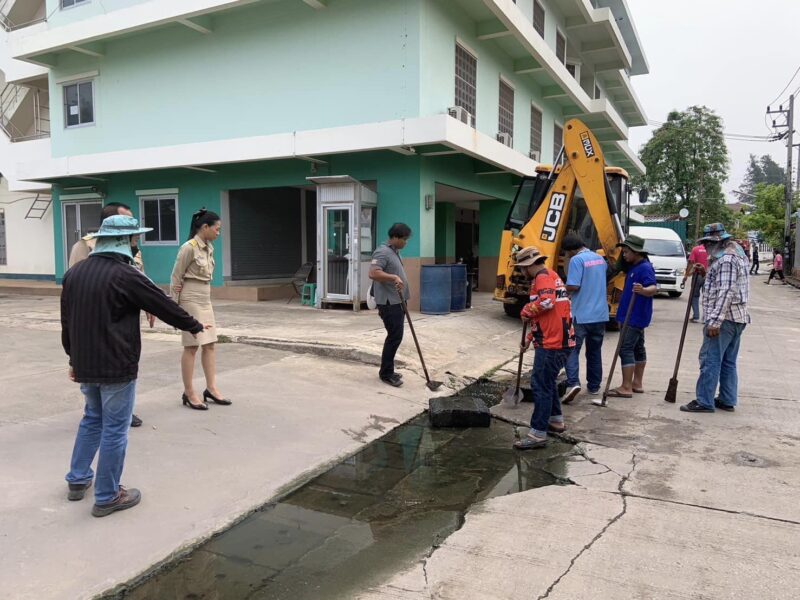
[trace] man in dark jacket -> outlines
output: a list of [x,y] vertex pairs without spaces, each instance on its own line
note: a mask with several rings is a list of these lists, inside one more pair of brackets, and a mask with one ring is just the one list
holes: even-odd
[[122,214],[106,218],[96,235],[97,242],[91,255],[68,270],[64,277],[61,302],[62,344],[69,358],[71,380],[80,383],[86,401],[84,415],[79,427],[72,455],[70,472],[66,476],[70,500],[81,500],[95,477],[91,465],[99,448],[93,516],[100,517],[135,506],[142,496],[137,489],[125,489],[120,484],[127,444],[128,429],[133,409],[141,348],[140,329],[140,309],[150,313],[172,326],[196,334],[205,328],[175,303],[133,265],[131,237],[152,230],[138,227],[137,219]]

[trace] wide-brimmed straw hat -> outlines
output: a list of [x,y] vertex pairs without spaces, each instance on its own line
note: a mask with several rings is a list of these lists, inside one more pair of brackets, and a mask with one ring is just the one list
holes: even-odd
[[540,261],[548,259],[548,257],[541,254],[539,250],[535,247],[527,247],[517,252],[515,259],[515,264],[519,267],[530,266]]

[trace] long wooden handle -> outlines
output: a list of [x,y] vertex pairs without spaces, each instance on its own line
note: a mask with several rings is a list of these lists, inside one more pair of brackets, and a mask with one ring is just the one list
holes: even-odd
[[524,346],[526,341],[528,322],[524,321],[523,323],[522,336],[519,355],[518,368],[517,373],[515,394],[519,392],[520,389],[521,373],[523,363],[524,353]]
[[692,282],[691,289],[687,304],[678,351],[674,368],[673,379],[677,379],[678,372],[685,340],[688,324],[692,303],[697,286],[698,278],[696,272],[692,278]]
[[613,378],[616,365],[624,338],[626,332],[629,326],[629,322],[636,299],[636,294],[632,292],[631,300],[626,313],[625,319],[621,328],[617,345],[607,380],[604,396],[606,395],[609,389]]
[[404,312],[411,331],[412,335],[422,366],[427,382],[430,383],[430,379],[424,360],[422,353],[409,312],[407,308],[406,300],[401,297],[401,304]]

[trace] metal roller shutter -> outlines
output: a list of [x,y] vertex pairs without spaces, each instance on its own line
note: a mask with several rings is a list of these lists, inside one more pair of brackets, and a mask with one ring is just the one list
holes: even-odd
[[233,280],[290,278],[302,264],[300,190],[292,188],[269,188],[267,189],[233,190],[229,192],[230,222],[231,274]]

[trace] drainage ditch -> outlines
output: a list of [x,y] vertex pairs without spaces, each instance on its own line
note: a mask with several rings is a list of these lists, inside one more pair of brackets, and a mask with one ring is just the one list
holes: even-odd
[[[544,450],[522,453],[513,450],[514,426],[494,419],[489,429],[431,429],[426,413],[400,426],[275,503],[268,504],[227,531],[206,542],[182,560],[155,573],[143,581],[104,597],[108,599],[257,600],[351,599],[415,564],[463,524],[465,514],[475,502],[565,481],[568,458],[576,453],[571,445],[556,441]],[[494,405],[506,386],[482,379],[459,394],[477,396]]]

